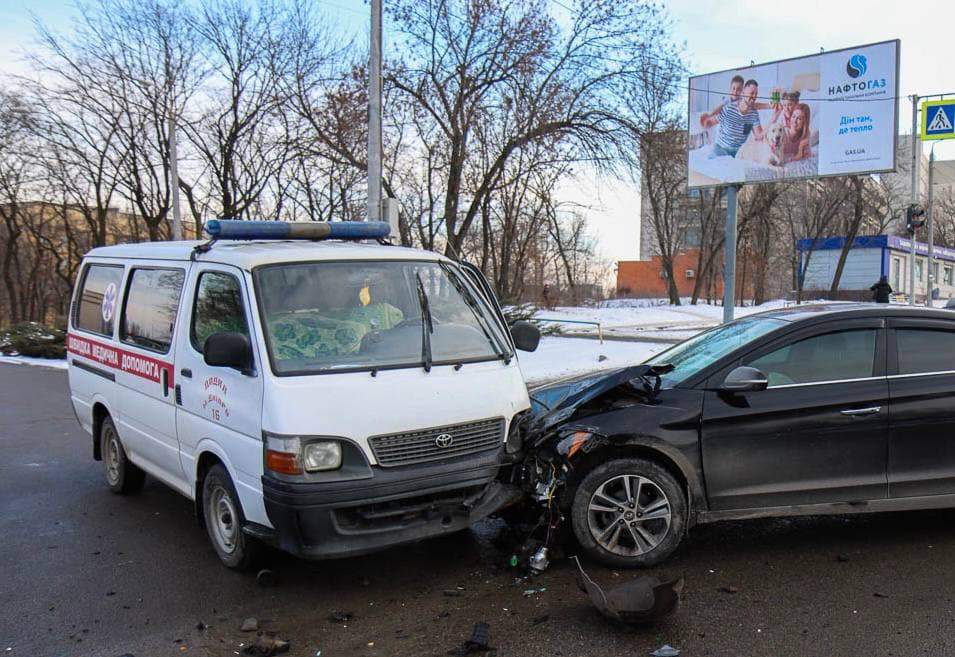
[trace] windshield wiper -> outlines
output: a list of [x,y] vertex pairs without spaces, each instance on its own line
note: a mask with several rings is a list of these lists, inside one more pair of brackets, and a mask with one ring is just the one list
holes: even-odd
[[430,335],[434,332],[433,323],[429,300],[419,273],[415,273],[416,284],[419,302],[422,314],[422,349],[423,367],[426,372],[430,372],[433,361]]
[[509,364],[511,359],[507,352],[506,346],[502,345],[497,336],[490,330],[486,324],[486,318],[480,305],[463,282],[458,278],[456,273],[444,262],[439,262],[439,264],[446,274],[451,282],[471,309],[475,316],[482,331],[494,350],[496,356],[502,360],[505,365]]

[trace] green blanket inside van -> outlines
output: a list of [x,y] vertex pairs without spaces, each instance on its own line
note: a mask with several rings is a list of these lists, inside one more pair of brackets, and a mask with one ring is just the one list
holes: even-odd
[[375,330],[389,330],[402,321],[403,313],[397,308],[385,302],[324,313],[316,311],[285,313],[276,316],[268,321],[274,355],[280,360],[299,359],[310,359],[341,356],[357,351],[365,334]]

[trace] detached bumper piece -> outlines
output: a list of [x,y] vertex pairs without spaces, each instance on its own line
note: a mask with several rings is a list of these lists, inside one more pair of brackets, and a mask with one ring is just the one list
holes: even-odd
[[262,481],[266,511],[275,530],[274,543],[284,550],[305,558],[322,559],[354,556],[461,530],[520,497],[519,489],[495,481],[504,450],[500,448],[444,461],[389,468],[372,467],[372,478],[322,483],[292,483],[265,476]]

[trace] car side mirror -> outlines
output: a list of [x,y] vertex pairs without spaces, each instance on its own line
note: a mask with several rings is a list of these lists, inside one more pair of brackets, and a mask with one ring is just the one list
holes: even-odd
[[532,352],[536,350],[539,344],[541,337],[541,333],[539,328],[531,322],[521,320],[515,322],[511,325],[510,330],[516,348],[523,351]]
[[720,391],[731,392],[752,392],[764,390],[768,387],[768,380],[765,374],[756,368],[745,366],[741,366],[732,370],[726,377],[720,387]]
[[219,367],[230,367],[238,370],[244,374],[250,374],[252,367],[252,351],[249,339],[245,334],[234,332],[217,332],[210,335],[206,340],[203,347],[203,353],[204,361],[207,365]]

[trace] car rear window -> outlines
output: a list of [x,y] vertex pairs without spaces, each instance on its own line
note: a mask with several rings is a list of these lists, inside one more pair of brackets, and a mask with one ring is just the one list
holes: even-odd
[[898,353],[899,374],[913,374],[949,371],[955,371],[955,332],[943,330],[921,329],[896,329],[896,341]]
[[109,265],[91,264],[86,267],[74,317],[74,327],[105,336],[112,336],[119,293],[124,268],[120,265]]
[[170,349],[184,276],[184,271],[180,269],[134,269],[130,276],[121,327],[121,338],[123,342],[161,353],[167,353]]

